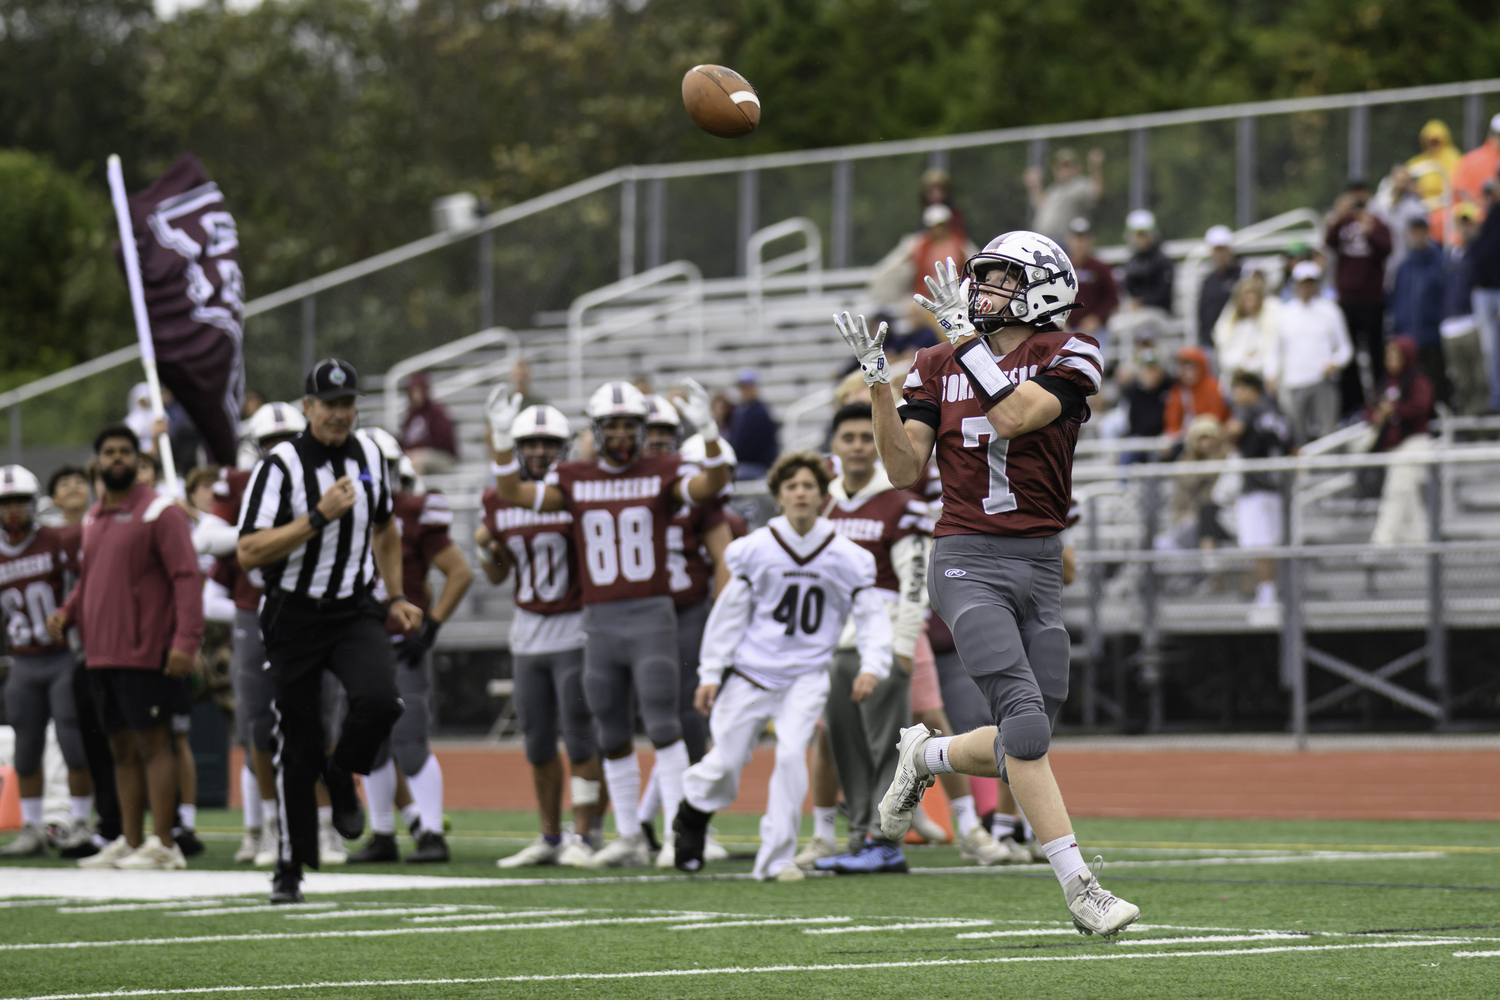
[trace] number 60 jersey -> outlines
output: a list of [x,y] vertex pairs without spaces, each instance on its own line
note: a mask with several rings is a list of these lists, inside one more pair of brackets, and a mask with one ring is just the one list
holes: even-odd
[[1095,395],[1102,386],[1102,356],[1096,341],[1083,333],[1036,332],[1008,354],[996,359],[999,367],[1018,384],[1031,379],[1060,399],[1062,414],[1048,426],[1010,440],[998,439],[962,369],[953,358],[953,347],[946,343],[920,350],[904,384],[904,402],[898,409],[904,421],[916,420],[935,428],[937,464],[943,487],[943,511],[933,536],[980,533],[1032,538],[1053,535],[1065,528],[1072,495],[1071,478],[1074,450],[1082,422],[1088,418],[1087,396]]
[[875,589],[876,569],[874,557],[860,545],[836,533],[830,520],[820,517],[806,536],[798,535],[785,517],[776,517],[765,527],[729,544],[724,557],[732,579],[717,599],[705,629],[699,669],[700,684],[721,684],[724,672],[731,669],[762,688],[781,691],[801,675],[827,670],[845,621],[853,612],[862,671],[884,678],[890,670],[892,634],[886,602]]

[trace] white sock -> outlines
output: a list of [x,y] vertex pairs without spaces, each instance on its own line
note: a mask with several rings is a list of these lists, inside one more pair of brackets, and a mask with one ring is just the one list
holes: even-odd
[[637,835],[640,831],[637,808],[640,795],[641,778],[638,757],[633,751],[628,756],[618,759],[604,759],[603,768],[616,818],[617,836]]
[[181,825],[183,829],[191,830],[195,829],[196,815],[196,804],[191,804],[183,803],[178,806],[178,814]]
[[261,799],[261,808],[263,815],[263,826],[266,821],[277,821],[279,816],[278,803],[273,797],[272,799]]
[[39,796],[34,798],[27,797],[20,800],[23,820],[23,824],[30,826],[41,826],[43,819],[43,798]]
[[929,739],[924,748],[924,763],[927,770],[930,774],[954,773],[955,769],[949,758],[949,747],[955,737],[934,737]]
[[402,822],[409,831],[415,826],[419,832],[421,827],[420,816],[420,809],[414,801],[401,808],[401,814]]
[[76,820],[87,821],[91,816],[94,798],[92,794],[81,796],[70,796],[71,815]]
[[435,755],[429,754],[426,761],[415,775],[408,776],[408,783],[420,816],[421,827],[425,831],[441,834],[444,828],[443,819],[443,805],[444,783],[441,767]]
[[837,843],[836,824],[837,806],[823,807],[815,806],[813,810],[815,827],[815,837],[822,839],[830,843]]
[[656,763],[653,769],[653,778],[660,773],[660,788],[661,806],[664,816],[668,818],[668,829],[670,829],[670,820],[675,818],[683,798],[683,775],[691,765],[684,740],[679,740],[667,747],[656,750]]
[[952,800],[951,805],[957,820],[959,836],[964,837],[981,824],[975,806],[973,795],[966,795]]
[[[661,783],[660,779],[661,769],[656,767],[647,780],[645,791],[638,807],[638,818],[642,824],[652,823],[662,807]],[[673,816],[667,816],[666,826],[669,830]]]
[[333,810],[331,806],[320,806],[318,809],[318,818],[320,827],[325,829],[331,827]]
[[248,765],[243,765],[240,773],[241,793],[244,817],[244,826],[248,829],[260,829],[264,822],[263,803],[259,795],[258,786],[254,773]]
[[394,809],[393,803],[397,782],[394,761],[388,760],[385,764],[373,770],[363,780],[372,833],[392,836],[395,832]]
[[1077,845],[1074,835],[1070,833],[1043,845],[1043,850],[1052,866],[1059,883],[1066,888],[1069,880],[1087,870],[1087,866]]
[[1020,841],[1024,842],[1025,838],[1021,835],[1020,820],[1015,816],[996,811],[992,820],[991,831],[997,840],[1007,836]]

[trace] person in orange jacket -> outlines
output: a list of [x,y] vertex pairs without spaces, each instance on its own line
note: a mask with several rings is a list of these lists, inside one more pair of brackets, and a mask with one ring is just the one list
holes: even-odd
[[1187,345],[1177,353],[1178,369],[1177,381],[1167,399],[1164,415],[1164,430],[1167,435],[1180,435],[1187,424],[1196,416],[1207,414],[1215,416],[1222,422],[1228,419],[1229,412],[1217,380],[1212,374],[1207,356],[1201,348]]

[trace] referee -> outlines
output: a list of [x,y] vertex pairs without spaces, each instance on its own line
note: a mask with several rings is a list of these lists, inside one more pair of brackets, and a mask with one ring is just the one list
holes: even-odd
[[[403,707],[396,687],[394,654],[384,626],[388,612],[407,633],[422,624],[422,612],[402,595],[402,556],[386,463],[376,445],[355,426],[358,373],[345,361],[325,358],[307,375],[303,402],[307,431],[272,448],[253,470],[240,516],[238,558],[245,571],[260,568],[265,583],[260,620],[273,688],[282,837],[270,902],[301,902],[302,865],[319,866],[316,782],[322,776],[333,803],[335,829],[348,840],[362,834],[364,819],[351,774],[368,774]],[[348,694],[349,710],[330,760],[320,711],[324,670],[334,673]],[[377,570],[391,598],[388,609],[372,596]]]

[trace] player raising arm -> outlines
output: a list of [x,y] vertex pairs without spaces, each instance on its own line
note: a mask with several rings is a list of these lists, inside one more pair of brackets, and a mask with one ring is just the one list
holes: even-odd
[[684,797],[675,822],[677,868],[692,872],[702,867],[708,819],[736,799],[741,774],[768,722],[775,721],[777,752],[753,875],[758,879],[797,880],[805,877],[793,860],[808,781],[806,754],[830,690],[829,667],[844,622],[852,609],[862,665],[852,687],[862,699],[890,672],[892,633],[885,600],[876,592],[876,561],[868,551],[835,531],[831,522],[818,514],[827,501],[830,478],[819,456],[806,452],[782,455],[767,476],[767,486],[784,513],[764,527],[730,544],[724,556],[733,578],[716,601],[705,631],[695,700],[699,711],[710,716],[714,746],[684,777]]
[[894,485],[914,485],[935,448],[944,494],[928,576],[931,605],[948,625],[965,668],[983,693],[996,724],[956,737],[942,737],[919,725],[902,730],[897,774],[880,805],[882,831],[891,839],[905,835],[917,804],[937,773],[954,772],[1006,779],[1030,821],[1059,880],[1075,924],[1082,932],[1113,935],[1139,917],[1139,908],[1104,891],[1085,864],[1047,757],[1052,727],[1068,692],[1069,640],[1061,618],[1062,532],[1069,509],[1073,452],[1088,403],[1102,383],[1102,356],[1094,338],[1061,330],[1066,314],[1075,306],[1076,276],[1063,249],[1040,234],[1022,231],[996,237],[959,272],[950,259],[927,284],[934,298],[915,297],[934,316],[950,342],[920,351],[904,385],[907,397],[899,406],[882,351],[884,324],[872,338],[862,318],[835,317],[872,390],[876,446]]

